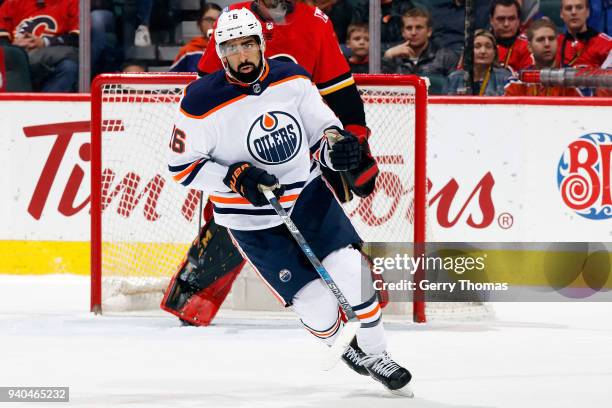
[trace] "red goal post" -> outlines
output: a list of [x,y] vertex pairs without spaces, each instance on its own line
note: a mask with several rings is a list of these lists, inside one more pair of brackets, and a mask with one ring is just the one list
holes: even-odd
[[[158,305],[165,284],[182,258],[197,229],[195,213],[197,202],[193,194],[167,178],[165,150],[183,88],[198,77],[193,74],[148,73],[144,74],[103,74],[93,80],[91,100],[92,141],[91,194],[91,311],[98,313],[109,308],[105,300],[105,292],[117,293],[121,300],[112,299],[114,308],[134,307],[130,297],[148,297],[153,293],[149,308]],[[378,196],[363,200],[356,198],[346,209],[365,241],[425,243],[427,234],[427,162],[426,158],[427,118],[427,84],[425,79],[411,75],[354,75],[364,103],[367,123],[372,130],[372,149],[380,164],[381,172],[377,185]],[[425,306],[420,295],[412,306],[413,321],[425,322]],[[171,214],[178,207],[191,216],[188,222]],[[106,291],[106,281],[112,282],[112,290]],[[423,246],[415,245],[417,251],[423,251]],[[421,270],[414,279],[421,279]],[[387,165],[395,169],[386,172]],[[397,200],[389,200],[389,195]]]

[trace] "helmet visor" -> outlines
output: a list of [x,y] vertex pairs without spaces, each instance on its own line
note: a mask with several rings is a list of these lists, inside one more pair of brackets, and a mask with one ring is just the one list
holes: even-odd
[[219,47],[222,57],[227,57],[235,55],[242,53],[249,54],[260,50],[259,44],[257,40],[253,37],[249,37],[240,39],[227,41],[219,45]]

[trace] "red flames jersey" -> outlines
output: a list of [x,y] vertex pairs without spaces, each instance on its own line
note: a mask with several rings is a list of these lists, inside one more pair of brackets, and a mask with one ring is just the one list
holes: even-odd
[[519,35],[510,47],[506,47],[500,44],[497,45],[498,54],[498,58],[501,65],[516,71],[524,69],[533,64],[532,56],[527,47],[528,42],[525,36]]
[[8,37],[12,41],[21,34],[26,33],[31,33],[38,37],[45,36],[57,36],[79,31],[79,0],[46,0],[44,7],[38,7],[35,0],[6,0],[0,7],[0,36]]
[[[561,61],[561,67],[567,66],[590,67],[599,67],[603,64],[612,48],[612,38],[603,33],[599,33],[594,30],[590,29],[583,38],[575,39],[565,34],[560,34],[557,39],[558,44],[557,59]],[[563,53],[563,59],[560,58]]]
[[[295,3],[295,10],[287,16],[286,24],[277,24],[261,20],[258,14],[252,8],[253,2],[242,2],[230,6],[230,9],[248,8],[260,19],[266,44],[265,56],[270,59],[283,57],[299,64],[309,72],[323,95],[326,90],[331,92],[346,85],[354,83],[352,78],[347,78],[346,74],[350,72],[348,64],[342,54],[330,18],[318,9],[299,2]],[[216,53],[214,35],[198,65],[200,72],[211,73],[223,67]]]

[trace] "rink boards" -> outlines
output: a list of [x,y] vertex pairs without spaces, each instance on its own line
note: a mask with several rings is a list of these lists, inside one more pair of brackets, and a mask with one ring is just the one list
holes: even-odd
[[[612,129],[612,101],[605,99],[556,99],[557,107],[543,100],[431,98],[428,111],[428,174],[432,184],[428,222],[429,239],[437,241],[506,242],[612,242],[612,200],[610,196]],[[0,199],[0,273],[89,273],[89,96],[19,96],[3,95],[0,101],[0,158],[5,170],[2,174],[3,193]],[[171,246],[178,252],[185,250],[185,243],[149,242],[149,237],[136,231],[133,241],[136,250],[153,245]],[[381,165],[382,172],[398,171],[391,166]]]

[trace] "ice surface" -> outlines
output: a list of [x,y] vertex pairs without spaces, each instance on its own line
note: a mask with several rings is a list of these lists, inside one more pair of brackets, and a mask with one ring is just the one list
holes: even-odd
[[323,347],[292,320],[224,317],[211,328],[180,327],[177,321],[168,315],[94,316],[88,313],[89,281],[85,277],[65,275],[28,277],[0,275],[0,386],[70,386],[70,404],[16,404],[20,407],[217,407],[318,407],[382,408],[391,407],[427,408],[502,407],[612,407],[612,303],[496,304],[496,320],[470,323],[388,324],[389,352],[413,372],[416,398],[411,400],[388,396],[381,386],[368,378],[356,375],[341,363],[329,373],[320,370],[320,358]]

